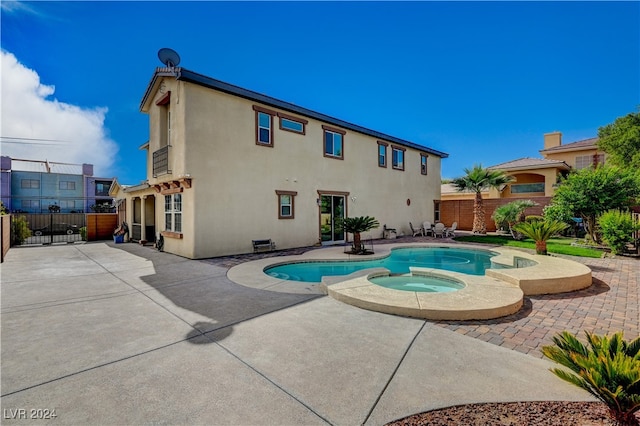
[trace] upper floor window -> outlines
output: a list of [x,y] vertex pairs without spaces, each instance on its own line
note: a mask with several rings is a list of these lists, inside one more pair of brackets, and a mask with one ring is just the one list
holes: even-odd
[[36,189],[40,188],[40,181],[35,179],[22,179],[21,182],[21,188]]
[[576,156],[576,169],[578,170],[592,166],[595,167],[598,165],[603,165],[605,161],[604,154],[595,154],[597,155],[592,155]]
[[333,158],[344,159],[344,135],[347,133],[344,131],[326,126],[323,125],[322,127],[324,131],[324,156]]
[[109,195],[109,191],[111,184],[111,182],[107,181],[96,181],[95,184],[95,195],[98,196],[107,196]]
[[278,216],[279,219],[293,219],[295,210],[294,209],[294,199],[298,192],[292,191],[285,191],[275,190],[278,197],[278,203],[279,207]]
[[59,184],[59,189],[64,190],[75,190],[76,188],[75,182],[73,181],[60,181]]
[[404,159],[405,149],[403,148],[392,146],[392,167],[395,169],[400,170],[404,170]]
[[387,148],[388,144],[383,142],[378,141],[378,163],[379,167],[387,167]]
[[165,201],[164,205],[165,209],[165,230],[178,233],[182,233],[182,194],[176,193],[177,194],[165,195]]
[[272,147],[274,142],[273,123],[273,117],[276,113],[273,111],[254,105],[253,108],[255,112],[256,122],[256,144],[266,146]]
[[421,173],[422,175],[426,175],[428,174],[427,163],[427,155],[425,154],[421,154]]
[[296,133],[305,134],[306,130],[305,127],[308,122],[307,120],[302,119],[294,117],[281,113],[276,114],[280,117],[280,129],[283,130],[292,132]]

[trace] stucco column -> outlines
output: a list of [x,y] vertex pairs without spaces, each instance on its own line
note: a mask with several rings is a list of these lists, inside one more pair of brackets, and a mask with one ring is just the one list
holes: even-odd
[[146,200],[147,196],[145,195],[141,197],[141,241],[147,241],[146,234]]

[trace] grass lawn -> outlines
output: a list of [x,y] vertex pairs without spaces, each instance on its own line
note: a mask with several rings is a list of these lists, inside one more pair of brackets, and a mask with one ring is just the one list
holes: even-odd
[[[598,258],[602,257],[603,252],[595,249],[571,246],[576,238],[568,238],[561,237],[551,239],[547,241],[547,252],[552,253],[576,256]],[[525,239],[518,242],[509,236],[487,235],[485,236],[464,236],[453,238],[459,242],[471,242],[531,249],[535,250],[535,242],[530,239]]]

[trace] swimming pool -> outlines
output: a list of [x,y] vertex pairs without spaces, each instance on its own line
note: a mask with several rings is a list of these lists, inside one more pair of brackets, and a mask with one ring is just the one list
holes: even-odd
[[323,276],[347,275],[360,270],[380,267],[388,269],[392,275],[410,273],[410,267],[417,267],[441,269],[473,275],[485,275],[485,270],[492,267],[490,258],[499,253],[486,250],[463,248],[437,247],[394,248],[388,257],[372,260],[294,262],[265,268],[264,272],[270,276],[278,279],[317,283],[321,282]]

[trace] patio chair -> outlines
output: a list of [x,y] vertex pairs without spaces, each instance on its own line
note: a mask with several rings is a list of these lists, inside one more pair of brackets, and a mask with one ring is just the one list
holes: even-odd
[[434,236],[433,227],[431,223],[432,222],[426,221],[423,224],[423,231],[425,236],[429,235]]
[[445,236],[448,237],[455,237],[455,231],[457,228],[457,222],[453,222],[452,226],[451,227],[446,229]]
[[412,234],[413,237],[420,235],[424,236],[424,232],[422,228],[414,228],[411,222],[409,222],[410,227]]
[[444,224],[440,222],[441,223],[436,223],[433,229],[434,236],[437,238],[438,237],[445,238],[446,228]]

